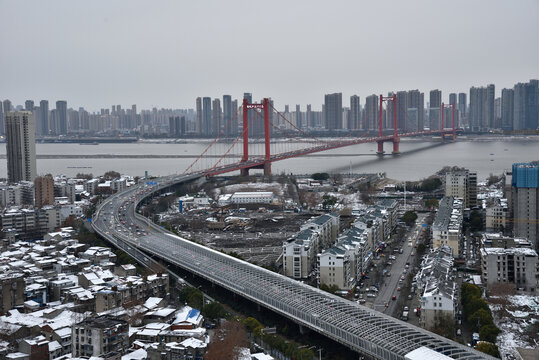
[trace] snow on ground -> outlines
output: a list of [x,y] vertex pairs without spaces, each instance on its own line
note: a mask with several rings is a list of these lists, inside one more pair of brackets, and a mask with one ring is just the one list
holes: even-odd
[[333,192],[328,192],[326,193],[321,193],[321,196],[325,194],[332,196],[338,199],[338,203],[343,205],[344,207],[348,207],[354,209],[363,209],[367,207],[361,200],[361,195],[359,191],[354,193],[348,194]]
[[213,190],[215,199],[221,194],[229,194],[237,192],[248,192],[265,191],[269,191],[273,192],[277,196],[284,196],[286,184],[281,184],[277,182],[265,183],[258,183],[248,182],[250,183],[235,184],[224,186]]
[[527,295],[511,295],[513,296],[497,297],[492,296],[488,299],[494,303],[489,305],[493,313],[495,323],[502,331],[497,340],[497,344],[503,359],[513,359],[512,353],[516,347],[535,348],[539,347],[539,337],[531,331],[530,326],[539,320],[539,296]]

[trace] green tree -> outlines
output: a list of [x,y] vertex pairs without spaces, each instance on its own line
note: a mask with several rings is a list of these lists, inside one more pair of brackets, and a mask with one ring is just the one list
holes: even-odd
[[121,174],[118,172],[112,170],[110,171],[105,172],[104,176],[105,180],[111,180],[116,179],[121,177]]
[[252,317],[247,317],[247,318],[242,321],[242,322],[249,332],[253,334],[255,336],[261,336],[262,334],[263,325],[256,319]]
[[323,209],[327,210],[331,210],[336,203],[337,202],[337,198],[333,196],[327,194],[322,197],[322,205]]
[[411,226],[414,225],[415,222],[418,217],[416,213],[413,211],[406,211],[403,216],[402,219],[406,224],[407,226]]
[[479,310],[483,310],[489,314],[490,314],[490,311],[488,305],[485,300],[475,297],[470,298],[467,302],[463,304],[464,311],[464,315],[468,318],[474,314]]
[[311,176],[313,180],[321,181],[325,181],[329,179],[329,174],[327,173],[315,173],[311,175]]
[[480,341],[476,346],[476,350],[477,350],[495,357],[500,358],[500,355],[498,347],[495,344],[483,341]]
[[439,201],[437,199],[433,198],[425,200],[425,207],[430,208],[438,208],[439,204]]
[[481,291],[479,287],[475,285],[468,283],[463,283],[461,287],[461,301],[463,305],[470,301],[473,298],[480,298],[481,296]]
[[475,312],[467,318],[469,324],[472,331],[475,332],[479,331],[481,328],[487,325],[493,325],[493,320],[491,315],[490,312],[482,308]]
[[205,316],[213,320],[219,319],[222,318],[226,318],[228,314],[223,305],[217,302],[212,302],[203,306],[203,312]]
[[196,309],[203,309],[203,295],[201,291],[193,287],[188,286],[181,290],[179,294],[179,299],[190,306]]
[[497,337],[501,332],[502,331],[493,324],[488,324],[483,326],[482,326],[479,331],[480,340],[485,341],[492,343],[495,343]]

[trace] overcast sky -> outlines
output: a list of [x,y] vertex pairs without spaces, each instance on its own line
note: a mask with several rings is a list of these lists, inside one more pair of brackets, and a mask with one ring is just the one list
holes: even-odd
[[437,88],[443,90],[443,100],[447,101],[449,92],[469,92],[470,87],[495,83],[497,95],[505,87],[539,77],[539,0],[500,1],[496,0],[406,1],[299,1],[285,0],[257,1],[142,1],[126,0],[58,1],[54,0],[14,1],[0,0],[0,99],[10,99],[15,104],[23,104],[25,99],[67,100],[69,108],[82,106],[92,111],[115,104],[139,107],[194,108],[196,96],[220,97],[225,93],[241,99],[243,92],[252,92],[255,100],[271,96],[279,110],[286,104],[313,104],[313,109],[320,109],[324,93],[343,92],[343,106],[349,106],[349,95],[359,94],[363,104],[365,96],[396,90],[420,89],[425,92]]

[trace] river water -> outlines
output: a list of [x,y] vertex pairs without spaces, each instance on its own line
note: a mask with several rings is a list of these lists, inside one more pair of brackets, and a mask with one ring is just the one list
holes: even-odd
[[[513,138],[469,138],[461,137],[457,142],[442,144],[437,140],[402,140],[400,146],[401,154],[397,156],[390,155],[376,156],[376,144],[360,144],[300,158],[294,158],[273,163],[272,170],[274,174],[282,173],[307,174],[317,172],[340,173],[376,173],[385,172],[388,177],[401,180],[417,180],[428,176],[445,166],[458,166],[477,171],[480,179],[485,179],[490,173],[499,174],[511,167],[512,163],[539,160],[539,137]],[[38,174],[62,174],[73,176],[78,173],[90,173],[100,175],[109,170],[114,170],[124,174],[143,176],[146,169],[150,175],[165,175],[183,172],[209,144],[207,140],[193,141],[188,143],[144,142],[117,144],[84,145],[55,143],[45,144],[36,144]],[[215,158],[199,162],[199,168],[211,167],[224,150],[207,153]],[[131,156],[182,156],[171,158],[115,158],[114,155]],[[0,160],[0,177],[6,177],[6,156]],[[262,150],[262,143],[251,147],[251,153]],[[66,154],[73,156],[93,156],[93,158],[61,158]],[[294,148],[304,146],[298,142],[285,145]],[[385,143],[385,150],[390,152],[392,148],[391,143]],[[0,146],[0,155],[5,155],[5,146]],[[39,159],[40,155],[54,156],[55,158]]]

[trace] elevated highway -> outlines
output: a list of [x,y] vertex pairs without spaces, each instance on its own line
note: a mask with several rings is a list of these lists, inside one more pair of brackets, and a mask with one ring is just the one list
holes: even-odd
[[186,175],[161,178],[148,184],[137,185],[108,198],[100,204],[93,218],[92,226],[99,234],[146,265],[151,261],[144,253],[151,254],[269,309],[296,322],[301,326],[308,328],[334,340],[362,354],[378,359],[398,360],[405,359],[405,355],[422,347],[426,347],[446,356],[450,359],[465,359],[474,360],[494,358],[470,348],[386,315],[267,270],[171,234],[136,212],[138,204],[146,198],[175,185],[199,179],[201,175]]

